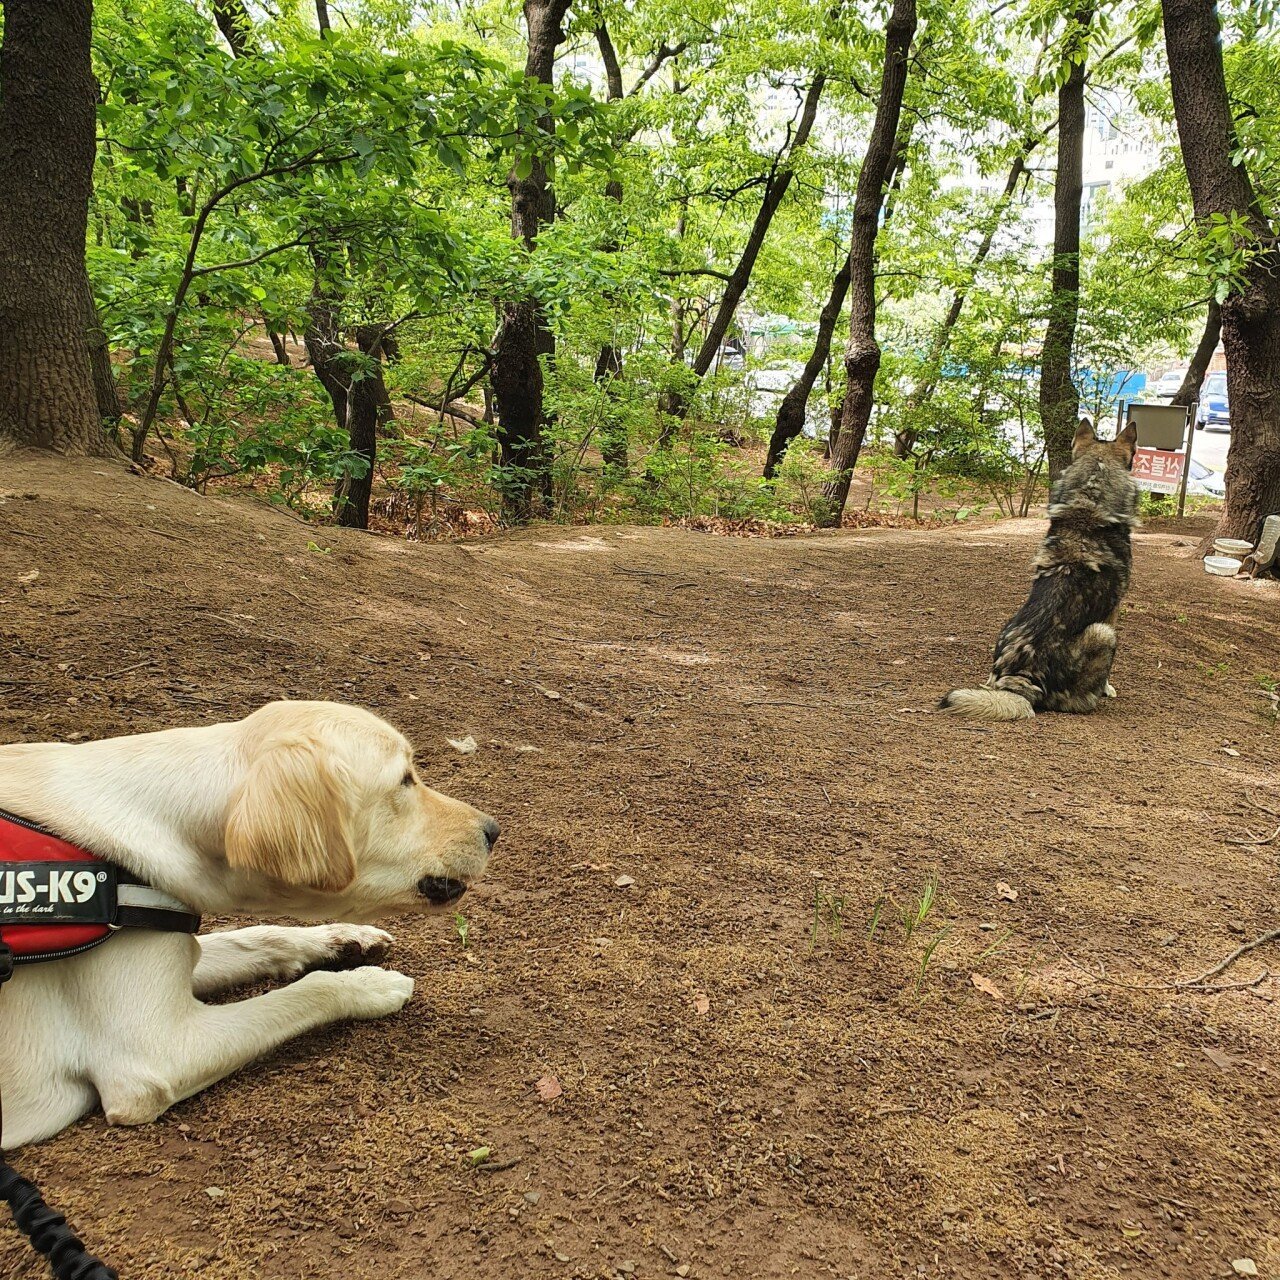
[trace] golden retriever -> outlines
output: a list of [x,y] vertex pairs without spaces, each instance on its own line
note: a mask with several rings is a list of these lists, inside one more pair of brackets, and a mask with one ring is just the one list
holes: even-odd
[[[422,784],[405,737],[365,709],[324,702],[276,702],[237,722],[83,743],[0,745],[0,807],[122,867],[196,912],[357,921],[445,906],[482,875],[500,829],[493,819]],[[346,922],[309,927],[250,927],[198,936],[126,928],[85,954],[19,968],[0,994],[0,1094],[3,1098],[3,1148],[11,1149],[52,1136],[100,1103],[110,1123],[141,1124],[302,1033],[342,1019],[383,1017],[401,1010],[414,989],[410,977],[368,964],[337,973],[322,967],[380,958],[392,939],[379,929]],[[205,1004],[202,999],[262,980],[285,980],[290,984],[236,1003]]]

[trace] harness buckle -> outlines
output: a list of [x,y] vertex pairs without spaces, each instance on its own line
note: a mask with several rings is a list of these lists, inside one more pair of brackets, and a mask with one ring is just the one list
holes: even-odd
[[14,969],[13,954],[11,948],[4,942],[0,940],[0,984],[2,984],[12,976]]

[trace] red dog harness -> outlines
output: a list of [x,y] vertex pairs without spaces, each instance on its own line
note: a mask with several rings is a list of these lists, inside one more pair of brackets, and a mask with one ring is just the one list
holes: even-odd
[[130,927],[169,932],[197,933],[201,917],[180,901],[149,886],[133,874],[66,841],[36,823],[0,810],[0,952],[11,950],[13,965],[64,959],[100,945],[121,928]]

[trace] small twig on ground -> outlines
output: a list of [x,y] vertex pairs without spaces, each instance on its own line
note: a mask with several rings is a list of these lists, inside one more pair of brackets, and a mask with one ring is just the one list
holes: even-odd
[[1258,846],[1267,845],[1273,842],[1280,834],[1280,826],[1279,826],[1268,836],[1243,839],[1226,839],[1225,843],[1232,845],[1243,846]]
[[1238,982],[1216,984],[1209,981],[1223,972],[1238,960],[1258,947],[1280,939],[1280,928],[1263,934],[1238,948],[1217,964],[1195,977],[1163,983],[1149,984],[1128,983],[1094,971],[1077,961],[1065,951],[1049,933],[1049,940],[1067,962],[1096,982],[1129,990],[1146,991],[1190,991],[1205,994],[1214,994],[1230,990],[1238,990],[1256,987],[1271,976],[1270,971],[1265,969],[1255,979]]
[[503,1162],[495,1163],[486,1163],[476,1166],[476,1171],[488,1174],[494,1174],[506,1171],[514,1167],[520,1163],[520,1158],[518,1157]]
[[1258,802],[1250,793],[1246,792],[1244,795],[1245,800],[1253,807],[1273,818],[1280,818],[1280,812],[1273,809]]

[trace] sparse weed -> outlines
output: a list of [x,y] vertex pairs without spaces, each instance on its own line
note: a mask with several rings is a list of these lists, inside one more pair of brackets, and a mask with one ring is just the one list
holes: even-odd
[[454,916],[454,929],[464,950],[469,950],[470,925],[468,920],[462,912],[458,911]]
[[918,997],[930,963],[936,949],[952,928],[948,925],[943,927],[928,944],[923,953],[920,967],[915,984],[915,993]]
[[1002,949],[1007,941],[1012,937],[1012,930],[1006,927],[998,938],[990,945],[980,953],[975,963],[979,963]]
[[843,913],[846,902],[845,896],[825,892],[821,885],[815,885],[813,918],[811,928],[810,955],[816,949],[820,930],[825,931],[828,943],[838,943],[842,935],[843,925]]
[[1230,669],[1230,662],[1225,659],[1216,663],[1210,663],[1197,662],[1196,667],[1202,675],[1213,678],[1218,678],[1228,673]]
[[885,896],[881,895],[874,905],[866,935],[868,942],[873,942],[879,927],[883,910],[887,900]]
[[937,889],[937,877],[935,875],[928,878],[917,902],[904,911],[902,917],[906,940],[910,940],[916,929],[926,922],[935,904]]

